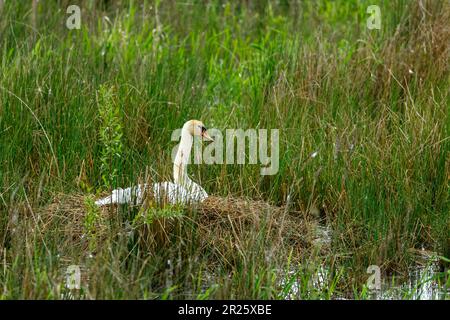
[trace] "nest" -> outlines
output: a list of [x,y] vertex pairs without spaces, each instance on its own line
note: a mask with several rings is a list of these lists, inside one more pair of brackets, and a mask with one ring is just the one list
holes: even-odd
[[[211,253],[216,257],[231,264],[237,254],[245,255],[249,252],[256,254],[255,247],[265,251],[268,259],[281,250],[287,254],[291,252],[298,253],[311,244],[314,223],[306,221],[299,212],[289,212],[284,206],[274,206],[266,202],[241,198],[209,196],[203,203],[183,208],[184,214],[179,218],[160,217],[149,223],[140,224],[134,231],[145,246],[147,250],[153,250],[155,246],[170,245],[175,226],[188,222],[193,222],[197,227],[196,239],[204,252]],[[68,195],[55,195],[54,201],[38,211],[41,222],[41,233],[55,232],[55,225],[59,232],[59,236],[63,236],[68,247],[81,246],[83,250],[89,250],[89,244],[86,227],[86,216],[90,210],[86,200],[86,196],[82,194]],[[95,236],[98,243],[112,233],[108,219],[119,218],[127,220],[119,212],[117,207],[105,206],[96,209],[98,215],[95,227]]]
[[228,233],[231,232],[237,235],[243,234],[249,231],[260,231],[265,230],[268,235],[276,231],[278,237],[283,237],[294,238],[301,233],[305,223],[300,219],[295,219],[292,215],[288,213],[285,207],[273,206],[266,202],[242,198],[225,197],[227,198],[211,196],[202,203],[199,208],[201,216],[198,220],[202,228],[217,231],[218,235],[224,232]]
[[[47,235],[50,233],[56,233],[59,237],[62,233],[63,239],[60,240],[69,244],[69,246],[73,247],[78,245],[83,247],[86,251],[88,248],[88,243],[86,223],[86,217],[89,211],[89,208],[86,201],[86,195],[80,194],[73,194],[69,195],[63,194],[57,194],[51,203],[37,210],[40,223],[40,233]],[[95,231],[95,236],[99,238],[105,238],[107,230],[104,220],[111,217],[111,208],[103,207],[101,208],[96,208],[97,212],[98,218],[92,227]]]
[[247,256],[259,250],[263,250],[269,260],[278,252],[299,254],[303,249],[311,245],[311,232],[314,224],[303,219],[299,212],[290,212],[285,206],[274,206],[266,202],[242,198],[226,197],[226,198],[211,196],[204,201],[199,208],[199,216],[197,220],[200,232],[200,238],[206,246],[213,249],[216,253],[227,260],[234,260],[237,254]]

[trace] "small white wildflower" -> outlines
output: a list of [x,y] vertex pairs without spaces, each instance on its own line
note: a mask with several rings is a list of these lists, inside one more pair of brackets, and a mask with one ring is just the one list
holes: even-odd
[[414,72],[410,69],[408,70],[409,74],[413,74]]
[[314,158],[318,155],[318,151],[316,151],[312,153],[310,157],[313,158]]

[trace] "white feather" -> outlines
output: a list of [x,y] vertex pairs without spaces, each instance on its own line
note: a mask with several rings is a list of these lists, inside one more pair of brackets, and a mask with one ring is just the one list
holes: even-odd
[[95,204],[99,206],[114,204],[133,204],[138,205],[142,203],[146,195],[153,197],[159,201],[174,204],[182,203],[185,204],[193,201],[196,202],[203,201],[207,196],[206,192],[200,187],[196,185],[189,191],[182,186],[171,182],[153,183],[153,190],[150,191],[147,184],[139,185],[123,189],[119,188],[112,191],[111,195],[96,201]]

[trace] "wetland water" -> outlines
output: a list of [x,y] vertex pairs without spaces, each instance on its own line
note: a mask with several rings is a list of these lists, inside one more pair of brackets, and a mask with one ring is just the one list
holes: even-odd
[[[385,275],[381,274],[380,279],[380,288],[371,290],[369,289],[365,299],[378,300],[437,300],[450,299],[450,289],[449,285],[450,270],[443,270],[439,263],[439,259],[436,253],[423,250],[418,250],[416,255],[417,257],[415,263],[409,269],[406,275],[402,274]],[[331,279],[330,272],[326,264],[315,268],[310,277],[298,277],[298,269],[291,268],[286,278],[280,283],[284,289],[284,299],[297,299],[303,295],[299,295],[299,291],[302,285],[302,281],[309,281],[312,288],[305,293],[309,296],[313,291],[317,291],[317,298],[322,298],[320,293],[325,291],[326,287],[333,283],[333,279]],[[331,229],[323,226],[318,226],[316,232],[317,237],[315,240],[316,245],[329,245],[331,241]],[[337,293],[332,295],[328,298],[335,299],[346,299],[350,298]],[[371,274],[367,274],[368,279]]]

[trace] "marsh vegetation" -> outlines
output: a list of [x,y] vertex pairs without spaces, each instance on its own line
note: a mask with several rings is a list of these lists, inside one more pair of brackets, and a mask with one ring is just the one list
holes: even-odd
[[[367,287],[367,267],[379,265],[383,277],[406,277],[424,251],[433,256],[433,281],[442,293],[438,298],[448,298],[445,270],[449,267],[450,236],[450,138],[449,101],[450,5],[448,1],[380,1],[381,30],[366,27],[368,1],[81,1],[81,29],[68,30],[66,8],[75,1],[0,1],[0,259],[0,299],[50,299],[71,298],[122,299],[225,298],[294,299],[373,298]],[[138,181],[166,181],[171,179],[171,133],[189,119],[200,119],[209,127],[224,130],[228,128],[280,129],[280,166],[276,175],[260,175],[260,165],[190,165],[189,172],[216,200],[206,208],[167,206],[151,203],[142,207],[122,206],[99,210],[92,201],[116,187],[134,185]],[[81,266],[81,289],[67,289],[65,273],[69,265]],[[413,286],[395,297],[415,298]]]

